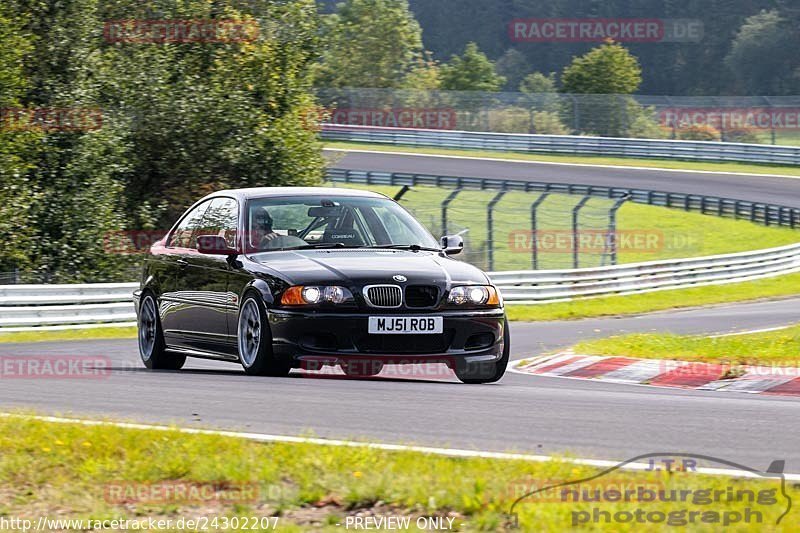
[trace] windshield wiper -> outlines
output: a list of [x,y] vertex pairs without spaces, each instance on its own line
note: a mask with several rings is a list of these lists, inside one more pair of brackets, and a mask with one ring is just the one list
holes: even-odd
[[388,245],[369,246],[370,249],[396,249],[407,250],[415,252],[420,251],[426,251],[439,252],[442,250],[435,248],[425,247],[415,244],[392,244]]

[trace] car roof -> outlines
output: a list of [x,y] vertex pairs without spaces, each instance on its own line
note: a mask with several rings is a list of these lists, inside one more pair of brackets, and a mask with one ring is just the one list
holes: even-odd
[[234,197],[245,200],[255,198],[297,196],[319,196],[324,197],[337,196],[386,198],[385,195],[371,191],[356,189],[352,189],[329,187],[258,187],[254,188],[249,188],[221,190],[208,195],[203,199],[207,199],[222,196]]

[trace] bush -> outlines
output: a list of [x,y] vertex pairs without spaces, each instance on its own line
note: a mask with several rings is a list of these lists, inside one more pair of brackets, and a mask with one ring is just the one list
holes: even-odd
[[712,126],[704,124],[696,124],[694,125],[682,127],[677,130],[677,138],[683,140],[706,141],[719,141],[721,138],[720,132]]
[[558,114],[553,112],[545,111],[539,111],[532,114],[533,129],[532,127],[533,133],[553,135],[570,135],[570,130],[562,123]]
[[516,107],[507,107],[509,108],[491,109],[488,114],[489,124],[489,131],[500,133],[527,133],[531,125],[531,116],[529,112],[526,108]]
[[756,131],[749,128],[738,128],[736,129],[725,130],[723,136],[723,140],[727,142],[744,143],[748,143],[757,144],[763,142]]

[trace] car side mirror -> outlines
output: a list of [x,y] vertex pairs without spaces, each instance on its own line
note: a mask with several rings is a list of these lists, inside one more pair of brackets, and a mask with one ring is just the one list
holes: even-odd
[[446,255],[455,255],[460,253],[463,251],[464,243],[463,238],[459,235],[446,235],[441,238],[441,243],[443,251]]
[[224,237],[217,235],[203,235],[197,237],[197,249],[201,254],[222,255],[235,256],[239,253],[236,249],[229,247]]

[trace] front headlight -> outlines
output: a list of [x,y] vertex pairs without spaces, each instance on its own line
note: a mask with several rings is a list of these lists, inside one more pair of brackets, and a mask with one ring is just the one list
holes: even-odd
[[353,296],[350,290],[345,287],[337,286],[292,286],[285,290],[281,298],[281,304],[290,306],[301,305],[312,305],[328,303],[335,304],[341,304],[353,302]]
[[497,290],[492,286],[457,286],[452,288],[448,296],[448,303],[455,305],[473,305],[500,306],[500,299]]

